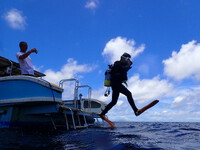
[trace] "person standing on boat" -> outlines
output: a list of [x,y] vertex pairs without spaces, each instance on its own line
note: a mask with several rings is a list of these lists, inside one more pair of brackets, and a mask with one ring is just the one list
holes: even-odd
[[139,111],[135,105],[134,101],[132,97],[132,93],[122,84],[124,83],[126,84],[127,79],[128,81],[127,74],[128,70],[132,68],[131,66],[132,64],[131,59],[130,61],[131,55],[127,53],[124,53],[121,57],[120,61],[117,61],[115,62],[111,72],[111,87],[113,92],[112,93],[112,100],[106,107],[102,112],[100,115],[101,118],[105,120],[105,114],[116,104],[120,93],[124,94],[127,97],[128,101],[132,108],[136,116],[137,116],[140,114]]
[[29,75],[34,76],[34,71],[32,63],[32,61],[29,55],[32,53],[36,53],[37,54],[38,52],[36,48],[30,49],[32,50],[27,51],[28,47],[28,44],[25,42],[23,41],[19,43],[20,50],[21,51],[17,53],[16,56],[19,62],[21,70],[21,74],[25,75]]

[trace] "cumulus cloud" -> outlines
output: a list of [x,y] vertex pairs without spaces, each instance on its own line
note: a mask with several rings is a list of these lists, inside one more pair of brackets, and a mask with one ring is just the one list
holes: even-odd
[[[50,82],[58,85],[59,81],[63,79],[71,79],[73,78],[78,79],[82,78],[81,74],[83,73],[87,73],[92,71],[97,67],[94,65],[89,65],[85,64],[79,65],[78,62],[71,58],[70,58],[66,61],[68,62],[64,65],[62,67],[59,71],[54,71],[51,69],[49,69],[44,72],[47,75],[43,78],[46,80]],[[72,82],[67,82],[63,84],[64,91],[62,95],[62,99],[65,100],[72,100],[74,95],[75,81],[70,81]]]
[[190,42],[182,45],[180,50],[178,51],[180,52],[173,51],[171,57],[163,61],[164,65],[164,74],[176,80],[181,80],[187,78],[193,78],[197,80],[200,80],[200,65],[199,61],[200,55],[200,43],[197,43],[196,41],[192,41]]
[[106,45],[102,53],[102,54],[106,59],[108,61],[111,63],[112,63],[117,60],[119,60],[121,55],[125,52],[129,53],[130,55],[131,53],[132,59],[139,55],[142,51],[143,52],[145,47],[144,44],[143,44],[138,47],[135,46],[135,44],[136,44],[134,40],[129,40],[125,38],[121,37],[116,37],[118,38],[111,39]]
[[22,12],[16,9],[12,9],[10,10],[6,13],[4,17],[7,22],[11,28],[15,29],[19,29],[20,30],[25,29],[26,22],[26,18],[27,17],[23,16]]
[[97,8],[99,3],[99,1],[97,0],[90,0],[86,2],[85,8],[92,9],[93,10]]
[[58,84],[58,82],[62,79],[76,78],[80,78],[82,76],[78,75],[81,73],[85,73],[90,72],[96,68],[96,66],[88,65],[87,64],[79,65],[74,59],[70,58],[68,59],[66,64],[62,66],[61,70],[57,71],[53,71],[52,69],[49,69],[44,72],[46,74],[45,79],[56,84]]
[[163,79],[161,80],[158,76],[151,79],[141,79],[140,80],[139,75],[135,75],[130,78],[128,82],[129,86],[129,89],[132,93],[134,98],[139,104],[143,103],[147,103],[152,100],[156,99],[165,98],[170,96],[169,93],[172,94],[173,88],[173,84],[169,83],[168,81]]
[[200,87],[198,86],[199,87],[195,87],[184,89],[179,91],[179,95],[175,97],[172,103],[171,104],[171,108],[182,109],[184,106],[184,111],[190,112],[193,111],[198,111],[199,107],[200,107],[200,103],[199,99],[200,95]]
[[92,91],[92,97],[99,100],[103,101],[108,102],[110,101],[110,97],[105,97],[104,94],[106,90],[106,88],[102,87],[104,88],[102,88],[95,90]]

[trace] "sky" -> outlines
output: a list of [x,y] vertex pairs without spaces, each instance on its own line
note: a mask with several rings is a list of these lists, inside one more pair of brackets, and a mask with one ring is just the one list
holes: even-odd
[[[200,1],[198,0],[0,0],[0,55],[17,62],[16,53],[20,50],[18,45],[20,41],[27,41],[29,50],[34,47],[38,50],[38,54],[31,54],[32,61],[36,70],[46,74],[44,79],[56,84],[62,79],[74,78],[78,79],[81,85],[90,85],[92,88],[92,98],[98,99],[107,103],[111,102],[111,95],[105,98],[104,93],[106,89],[103,84],[104,82],[104,73],[107,68],[108,64],[112,64],[119,59],[124,52],[131,53],[133,64],[132,68],[128,73],[128,88],[132,93],[135,102],[137,107],[141,108],[155,99],[161,100],[157,105],[147,111],[140,116],[136,117],[133,112],[125,96],[120,95],[118,102],[107,114],[110,120],[117,121],[130,121],[195,122],[200,122],[200,65],[199,61],[200,55]],[[72,85],[66,85],[65,94],[66,99],[72,91]]]

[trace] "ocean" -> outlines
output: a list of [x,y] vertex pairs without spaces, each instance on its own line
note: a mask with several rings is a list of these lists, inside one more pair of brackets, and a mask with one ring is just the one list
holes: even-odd
[[[200,123],[164,122],[116,122],[115,124],[116,128],[113,130],[105,128],[91,127],[86,129],[65,131],[67,130],[50,130],[42,129],[38,130],[22,129],[0,129],[0,150],[18,150],[16,149],[24,150],[141,150],[200,150]],[[104,126],[108,126],[105,123]]]

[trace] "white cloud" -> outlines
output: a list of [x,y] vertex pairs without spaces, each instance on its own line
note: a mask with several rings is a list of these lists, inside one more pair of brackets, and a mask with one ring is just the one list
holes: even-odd
[[200,93],[200,86],[196,86],[198,87],[194,87],[180,90],[178,94],[178,96],[176,96],[171,104],[171,108],[174,109],[174,108],[179,110],[183,110],[181,109],[184,108],[184,111],[189,112],[187,113],[194,111],[195,111],[195,112],[199,110],[200,104],[200,99],[199,101]]
[[54,71],[50,69],[49,69],[44,72],[47,75],[44,78],[47,80],[56,84],[58,84],[58,82],[62,79],[76,78],[80,78],[81,76],[80,77],[79,73],[85,73],[90,72],[96,68],[96,66],[89,65],[85,64],[81,65],[78,65],[77,61],[73,60],[75,59],[69,58],[71,59],[68,59],[66,64],[62,66],[62,67],[60,71]]
[[141,79],[140,80],[139,75],[134,75],[136,76],[132,76],[128,81],[129,90],[132,92],[133,96],[137,103],[141,104],[142,103],[147,103],[151,101],[151,100],[165,98],[171,96],[168,94],[172,94],[173,88],[173,84],[170,83],[166,80],[160,80],[158,76],[151,79]]
[[200,43],[195,42],[197,41],[192,41],[190,42],[182,45],[181,49],[177,52],[173,51],[171,57],[163,61],[164,65],[164,73],[168,76],[172,78],[177,80],[181,80],[187,78],[193,78],[197,80],[200,80],[200,65],[199,61],[200,55]]
[[[92,71],[97,67],[94,65],[89,65],[85,64],[79,65],[74,59],[70,58],[66,61],[68,62],[64,65],[62,67],[59,71],[54,71],[50,69],[49,69],[44,72],[47,75],[43,78],[46,80],[50,82],[58,85],[59,81],[63,79],[69,79],[74,78],[78,80],[79,79],[83,76],[80,75],[83,73],[87,73]],[[73,80],[72,82],[68,82],[63,84],[64,92],[62,94],[62,99],[65,100],[69,100],[74,98],[74,92],[75,84]]]
[[109,102],[110,100],[110,95],[109,97],[105,97],[104,94],[106,90],[106,88],[104,87],[102,88],[101,88],[97,90],[93,90],[92,93],[92,98],[94,98],[102,101]]
[[97,8],[99,3],[99,1],[97,0],[90,0],[86,2],[85,8],[92,9],[93,10]]
[[25,29],[26,21],[26,17],[22,15],[22,12],[16,9],[12,9],[6,13],[4,17],[7,22],[11,28],[16,29],[21,29],[19,30]]
[[114,63],[114,61],[119,60],[121,55],[125,52],[129,53],[130,55],[131,53],[132,59],[134,58],[142,52],[144,51],[145,46],[143,44],[138,47],[135,46],[135,41],[133,40],[129,40],[125,38],[121,37],[116,37],[118,38],[112,39],[106,44],[106,45],[102,53],[102,55],[106,58],[109,63]]

